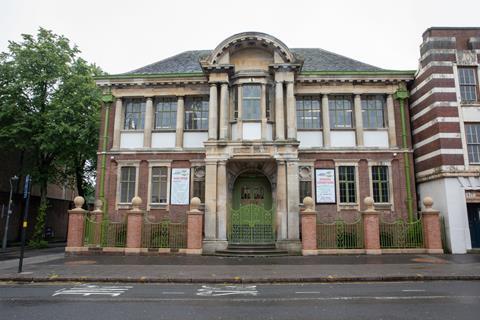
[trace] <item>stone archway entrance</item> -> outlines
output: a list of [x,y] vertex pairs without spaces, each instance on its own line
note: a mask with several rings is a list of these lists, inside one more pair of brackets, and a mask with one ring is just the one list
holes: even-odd
[[232,195],[232,204],[230,210],[228,233],[228,240],[230,244],[271,244],[275,242],[274,217],[275,216],[272,193],[272,188],[269,180],[262,174],[255,172],[250,173],[246,172],[238,176],[234,183]]

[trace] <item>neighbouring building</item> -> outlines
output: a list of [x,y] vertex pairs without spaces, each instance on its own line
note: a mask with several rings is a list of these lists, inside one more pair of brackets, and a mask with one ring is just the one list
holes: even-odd
[[[300,251],[299,213],[304,197],[312,196],[320,219],[327,217],[354,221],[364,207],[363,198],[372,195],[376,208],[387,218],[416,218],[417,211],[407,87],[414,79],[414,71],[395,71],[378,68],[325,50],[314,48],[293,49],[271,35],[257,32],[247,32],[234,35],[222,41],[214,50],[188,51],[124,74],[101,76],[96,83],[114,98],[103,105],[102,116],[97,195],[104,200],[104,211],[110,220],[121,220],[131,207],[131,199],[137,195],[143,199],[142,208],[150,219],[184,220],[191,197],[200,197],[205,212],[203,252],[210,253],[227,247],[229,243],[275,244],[277,248],[296,252]],[[414,99],[413,113],[418,113],[418,99]],[[435,201],[442,202],[441,195],[435,191]],[[478,38],[469,42],[478,47]],[[420,174],[431,168],[423,165]]]
[[471,249],[480,247],[480,105],[479,94],[480,28],[460,28],[434,27],[426,30],[423,35],[423,42],[420,47],[420,66],[411,89],[410,108],[417,186],[420,199],[429,194],[435,197],[436,208],[440,210],[445,220],[448,243],[452,253],[464,253]]

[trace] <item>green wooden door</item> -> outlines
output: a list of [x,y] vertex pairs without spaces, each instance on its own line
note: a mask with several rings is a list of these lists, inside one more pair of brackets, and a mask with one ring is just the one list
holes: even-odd
[[274,232],[273,223],[274,213],[272,205],[272,195],[269,181],[265,177],[251,176],[241,176],[236,181],[234,186],[232,207],[230,211],[229,228],[229,239],[230,243],[245,244],[253,244],[270,243],[274,242]]

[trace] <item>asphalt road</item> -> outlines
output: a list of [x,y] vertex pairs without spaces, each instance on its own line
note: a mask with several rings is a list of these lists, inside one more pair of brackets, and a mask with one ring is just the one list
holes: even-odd
[[48,284],[24,284],[0,283],[0,319],[83,319],[197,319],[343,319],[478,319],[480,312],[480,281],[438,281],[436,282],[403,282],[303,284],[216,285],[204,284],[82,284],[78,283]]

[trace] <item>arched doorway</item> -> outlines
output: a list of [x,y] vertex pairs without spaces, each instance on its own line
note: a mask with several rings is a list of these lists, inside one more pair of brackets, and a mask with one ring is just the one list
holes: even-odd
[[232,203],[230,211],[228,234],[229,243],[234,244],[270,244],[275,242],[274,219],[274,210],[272,198],[272,190],[270,182],[264,175],[257,173],[243,173],[235,180],[232,197]]

